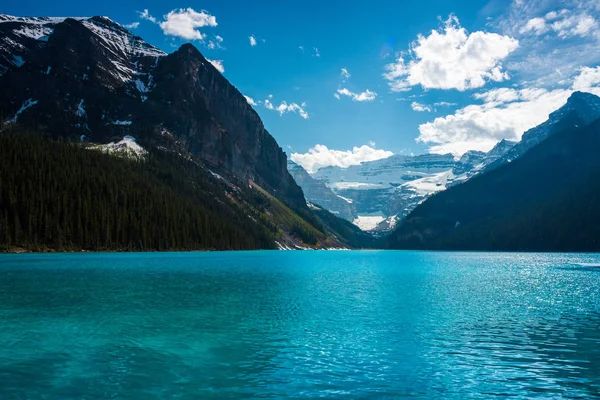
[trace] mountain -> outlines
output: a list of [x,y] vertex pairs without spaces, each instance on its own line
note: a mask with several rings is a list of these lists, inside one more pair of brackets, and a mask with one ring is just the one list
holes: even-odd
[[547,121],[525,132],[522,136],[521,141],[517,143],[508,151],[494,163],[489,164],[489,169],[495,168],[505,163],[513,161],[524,154],[530,149],[541,142],[553,133],[572,127],[569,123],[577,119],[565,119],[566,116],[572,115],[576,115],[579,121],[584,124],[588,124],[600,117],[600,98],[590,93],[580,92],[574,92],[569,98],[564,106],[551,113]]
[[20,59],[22,63],[5,64],[2,84],[3,94],[0,99],[0,109],[10,120],[18,121],[22,126],[35,127],[56,136],[65,135],[77,139],[82,135],[92,142],[107,142],[127,135],[134,136],[139,142],[197,156],[213,168],[249,179],[298,207],[304,207],[302,192],[287,172],[286,155],[265,129],[259,117],[239,91],[229,83],[193,45],[187,44],[172,54],[165,54],[106,17],[95,17],[84,19],[28,19],[3,16],[0,27],[3,38],[1,59]]
[[521,145],[511,152],[525,151],[519,157],[476,176],[466,182],[434,195],[414,210],[388,238],[389,248],[536,251],[600,251],[600,209],[597,204],[600,199],[600,120],[589,123],[600,98],[589,94],[575,93],[565,106],[551,115],[549,121],[530,131],[525,143],[532,143],[534,135],[539,142],[524,150],[529,144]]
[[[287,159],[285,154],[241,93],[191,44],[185,44],[172,54],[166,54],[107,17],[75,18],[26,18],[0,15],[0,116],[3,131],[17,134],[26,132],[44,135],[55,141],[65,139],[89,150],[101,150],[111,156],[127,155],[131,162],[140,162],[139,152],[147,152],[149,157],[140,161],[150,167],[158,152],[170,154],[189,161],[192,172],[180,171],[185,176],[210,183],[197,185],[195,190],[221,198],[221,194],[212,193],[216,188],[226,194],[227,208],[232,207],[271,232],[271,246],[290,247],[341,247],[340,242],[327,236],[325,227],[307,206],[302,190],[287,171]],[[169,161],[161,164],[164,168],[171,168]],[[191,196],[187,191],[176,196]],[[222,182],[214,187],[215,179]],[[86,157],[84,153],[72,157]]]
[[352,201],[335,194],[332,190],[327,187],[324,182],[315,179],[302,167],[292,161],[288,161],[287,166],[288,170],[296,182],[302,189],[307,201],[322,207],[339,217],[352,222],[358,215],[355,207]]
[[[435,154],[427,154],[414,156],[396,155],[380,160],[368,162],[346,168],[332,166],[320,169],[312,175],[312,182],[304,178],[296,180],[306,193],[311,192],[310,186],[316,185],[313,181],[322,182],[336,195],[352,202],[358,215],[354,217],[354,223],[363,229],[378,233],[384,233],[393,229],[397,223],[428,197],[447,188],[467,180],[479,173],[506,153],[515,143],[503,140],[487,153],[472,151],[465,153],[458,161],[450,154],[441,155]],[[317,203],[337,215],[345,215],[344,204],[331,202],[320,202],[315,198],[306,197],[312,202]],[[319,191],[323,194],[325,189],[321,185]]]

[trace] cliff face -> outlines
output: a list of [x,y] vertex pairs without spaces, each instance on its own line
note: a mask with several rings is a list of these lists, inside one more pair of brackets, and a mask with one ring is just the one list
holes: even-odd
[[188,150],[212,165],[253,181],[281,196],[292,203],[303,204],[303,193],[287,171],[287,157],[274,139],[266,130],[258,115],[247,102],[243,95],[222,76],[201,54],[193,45],[186,44],[177,51],[161,59],[153,74],[154,87],[147,100],[153,108],[153,115],[158,117],[154,125],[168,126],[169,130],[177,133],[177,137]]
[[306,200],[318,206],[322,206],[326,210],[330,210],[331,213],[350,222],[354,221],[358,215],[355,207],[351,200],[343,198],[337,195],[321,181],[313,178],[308,173],[303,167],[291,161],[288,161],[288,170],[298,184],[303,190]]
[[275,140],[265,129],[258,115],[247,102],[242,94],[208,62],[194,46],[187,44],[168,56],[106,17],[80,18],[19,18],[2,15],[0,19],[0,58],[2,62],[0,73],[0,116],[5,126],[15,124],[52,135],[103,143],[121,138],[126,135],[134,136],[141,144],[196,157],[219,173],[254,182],[293,207],[307,212],[302,191],[287,171],[286,156]]

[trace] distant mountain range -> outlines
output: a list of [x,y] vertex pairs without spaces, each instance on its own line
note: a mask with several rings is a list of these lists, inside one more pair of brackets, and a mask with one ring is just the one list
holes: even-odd
[[311,175],[295,164],[288,162],[288,168],[298,183],[303,189],[306,197],[309,201],[324,207],[334,214],[353,222],[364,229],[379,233],[389,231],[418,205],[431,195],[454,185],[465,181],[481,172],[505,155],[516,143],[503,140],[487,153],[475,151],[467,151],[458,161],[450,154],[441,155],[429,154],[413,156],[395,155],[385,159],[367,162],[346,168],[332,166],[320,169]]
[[[36,134],[55,140],[66,140],[88,150],[99,150],[108,157],[117,155],[170,170],[176,160],[164,155],[174,155],[192,164],[184,168],[178,165],[181,177],[189,177],[190,183],[181,182],[185,187],[170,188],[175,197],[213,197],[224,207],[206,204],[201,213],[214,216],[228,212],[244,216],[248,225],[257,224],[256,232],[269,231],[270,241],[256,240],[256,247],[307,248],[345,247],[354,245],[343,238],[330,233],[325,223],[307,206],[302,190],[288,172],[286,156],[242,94],[222,76],[192,44],[186,44],[173,53],[166,54],[107,17],[75,18],[25,18],[0,15],[0,118],[4,134]],[[43,248],[57,246],[48,242],[49,235],[35,231],[46,228],[30,226],[22,221],[29,216],[23,205],[6,202],[4,196],[0,200],[0,221],[9,226],[3,245]],[[103,232],[109,238],[99,243],[84,242],[66,233],[73,231],[64,222],[56,228],[62,246],[71,248],[104,249],[134,248],[151,249],[156,247],[124,239],[117,228]],[[16,158],[15,162],[37,163],[44,159],[43,149],[53,147],[36,143],[40,157],[32,159],[25,155]],[[228,233],[212,248],[237,248],[238,239],[227,237]],[[103,200],[99,206],[111,209],[115,194],[94,190]],[[6,187],[5,181],[19,186],[18,180],[6,178],[1,182],[5,193],[22,193],[21,187]],[[157,185],[170,185],[156,169]],[[69,159],[74,161],[86,156],[73,149]],[[73,220],[92,218],[74,209]],[[202,248],[203,243],[188,241],[184,248]],[[108,212],[104,224],[118,224]],[[22,148],[18,138],[4,143]],[[177,241],[167,240],[162,248],[171,248]],[[33,181],[37,178],[19,175],[20,179]],[[113,170],[113,162],[106,161],[107,169]],[[122,212],[133,212],[126,203]],[[78,194],[57,192],[57,196]],[[39,218],[47,218],[43,208]],[[7,216],[16,213],[16,221]],[[91,230],[92,224],[81,222]],[[252,245],[243,240],[245,248]],[[131,183],[140,177],[131,177]],[[90,230],[89,235],[100,234]]]

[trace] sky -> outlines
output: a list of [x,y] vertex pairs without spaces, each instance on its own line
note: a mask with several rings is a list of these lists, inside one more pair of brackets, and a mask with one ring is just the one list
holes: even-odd
[[243,93],[286,153],[310,172],[329,165],[347,166],[396,154],[451,153],[457,157],[469,150],[489,151],[500,139],[519,140],[524,131],[546,120],[549,113],[563,105],[574,89],[600,94],[600,0],[496,0],[347,1],[208,0],[204,1],[110,0],[99,2],[64,1],[60,2],[10,0],[0,8],[0,12],[20,16],[108,16],[166,52],[173,52],[184,43],[191,42]]

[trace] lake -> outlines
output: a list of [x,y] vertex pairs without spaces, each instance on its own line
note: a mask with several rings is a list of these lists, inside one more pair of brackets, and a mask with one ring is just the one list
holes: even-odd
[[494,396],[535,397],[600,397],[600,254],[539,254],[364,251],[263,251],[210,253],[0,254],[0,399],[149,399],[318,398],[488,398]]

